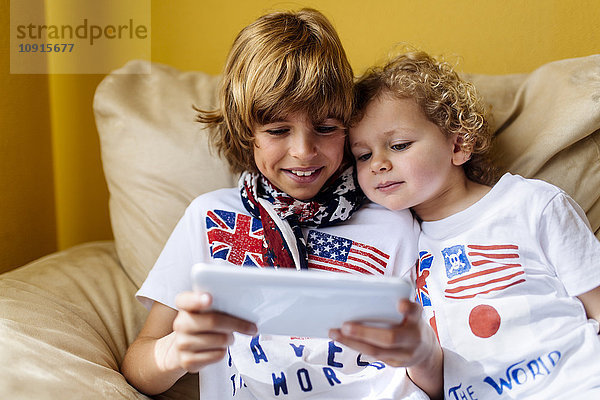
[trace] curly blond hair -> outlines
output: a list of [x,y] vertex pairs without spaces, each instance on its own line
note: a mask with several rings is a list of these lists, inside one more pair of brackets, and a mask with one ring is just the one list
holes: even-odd
[[326,17],[316,9],[304,9],[293,12],[276,12],[264,15],[243,29],[236,38],[228,55],[221,84],[218,109],[210,111],[198,110],[198,121],[210,126],[211,143],[228,162],[233,173],[238,173],[246,170],[257,172],[253,151],[254,138],[253,127],[257,124],[266,124],[295,112],[305,112],[317,124],[328,118],[336,118],[348,127],[352,113],[354,75],[336,31]]
[[355,84],[355,109],[352,121],[353,125],[361,120],[368,104],[375,98],[383,94],[389,94],[399,99],[409,98],[414,99],[427,118],[434,123],[447,135],[457,134],[462,138],[461,147],[463,151],[471,152],[471,158],[463,166],[467,177],[476,182],[488,185],[494,184],[497,179],[497,172],[488,155],[491,146],[492,136],[487,120],[485,107],[474,86],[460,78],[449,63],[437,60],[425,52],[419,51],[412,51],[397,56],[382,67],[371,68]]

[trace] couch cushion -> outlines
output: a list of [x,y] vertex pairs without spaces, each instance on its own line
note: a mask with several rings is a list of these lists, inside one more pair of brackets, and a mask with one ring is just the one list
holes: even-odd
[[[79,246],[44,258],[0,276],[0,399],[144,399],[148,398],[130,386],[119,372],[120,363],[128,346],[135,338],[146,316],[146,311],[134,298],[136,287],[120,267],[112,242],[96,242]],[[189,375],[159,398],[170,399],[183,398],[198,399],[198,376]]]
[[504,171],[510,171],[524,176],[537,178],[553,183],[571,195],[583,208],[597,237],[600,238],[600,54],[586,57],[562,60],[545,64],[528,75],[506,75],[502,76],[466,75],[480,91],[484,99],[491,107],[496,140],[494,151],[496,164]]
[[199,72],[182,72],[168,66],[151,63],[151,74],[140,74],[148,69],[148,61],[132,61],[105,78],[97,89],[94,100],[95,119],[100,136],[103,166],[110,194],[109,203],[112,227],[119,259],[126,271],[139,288],[158,256],[169,235],[190,201],[204,192],[235,185],[235,179],[229,172],[227,164],[209,151],[206,132],[201,124],[195,122],[196,114],[192,107],[214,108],[218,78]]
[[[101,141],[103,163],[110,193],[110,210],[117,251],[122,264],[137,286],[144,280],[173,228],[189,202],[199,194],[221,187],[235,185],[235,178],[228,171],[226,163],[209,152],[206,133],[201,125],[194,122],[195,114],[192,105],[209,108],[214,105],[218,78],[200,72],[180,71],[168,66],[152,63],[150,75],[135,74],[148,69],[146,61],[132,61],[105,79],[97,89],[94,106]],[[600,98],[600,55],[547,63],[529,74],[493,76],[476,74],[466,75],[479,89],[492,111],[492,126],[496,133],[495,160],[502,170],[546,180],[564,189],[583,207],[597,236],[600,237]]]

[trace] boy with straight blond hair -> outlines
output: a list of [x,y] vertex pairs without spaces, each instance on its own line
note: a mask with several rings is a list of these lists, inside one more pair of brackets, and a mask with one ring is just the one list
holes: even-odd
[[[254,323],[211,309],[212,294],[191,292],[191,267],[196,263],[229,263],[239,267],[272,268],[319,269],[336,272],[380,274],[384,276],[402,276],[414,268],[418,227],[409,212],[394,213],[372,204],[365,205],[344,152],[347,128],[351,116],[353,74],[335,30],[324,16],[316,10],[306,9],[295,12],[280,12],[264,15],[241,31],[234,43],[225,66],[218,109],[199,112],[199,120],[213,129],[212,141],[234,172],[242,172],[238,188],[223,189],[201,195],[190,204],[136,296],[151,310],[141,331],[128,350],[121,368],[125,377],[142,392],[155,395],[167,390],[186,372],[199,372],[201,399],[263,400],[273,398],[300,399],[424,399],[442,394],[442,353],[433,331],[421,318],[421,306],[405,300],[398,303],[399,311],[405,314],[404,322],[385,328],[370,327],[354,322],[341,329],[355,340],[349,348],[329,338],[290,337],[258,334]],[[318,257],[317,250],[324,250],[324,243],[361,245],[381,257],[377,266],[358,260]],[[405,238],[401,241],[380,235],[381,229],[403,229]],[[290,302],[299,301],[299,294],[290,289]]]

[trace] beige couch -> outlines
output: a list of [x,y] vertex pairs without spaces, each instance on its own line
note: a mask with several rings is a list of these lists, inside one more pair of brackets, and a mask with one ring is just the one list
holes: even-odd
[[[168,66],[153,64],[151,75],[136,74],[145,64],[134,60],[106,78],[97,89],[94,105],[105,173],[110,193],[110,209],[115,241],[89,243],[50,255],[0,276],[0,399],[125,399],[146,398],[127,383],[118,370],[125,351],[142,325],[147,311],[133,299],[135,293],[188,202],[200,193],[236,184],[224,162],[210,154],[202,126],[194,122],[193,105],[208,107],[214,104],[216,78],[199,72],[180,72]],[[600,237],[600,55],[550,63],[529,74],[498,76],[468,75],[491,106],[497,138],[497,160],[501,167],[526,176],[545,179],[563,188],[579,202],[587,213],[596,236]],[[190,374],[168,392],[156,398],[198,398],[197,380]]]

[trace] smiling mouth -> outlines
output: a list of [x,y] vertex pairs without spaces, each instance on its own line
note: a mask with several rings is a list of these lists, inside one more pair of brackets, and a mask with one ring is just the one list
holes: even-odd
[[301,171],[291,170],[292,173],[299,176],[308,176],[312,175],[315,171]]
[[309,177],[319,172],[323,168],[321,167],[317,168],[303,169],[287,169],[286,171],[290,172],[290,173],[299,177]]

